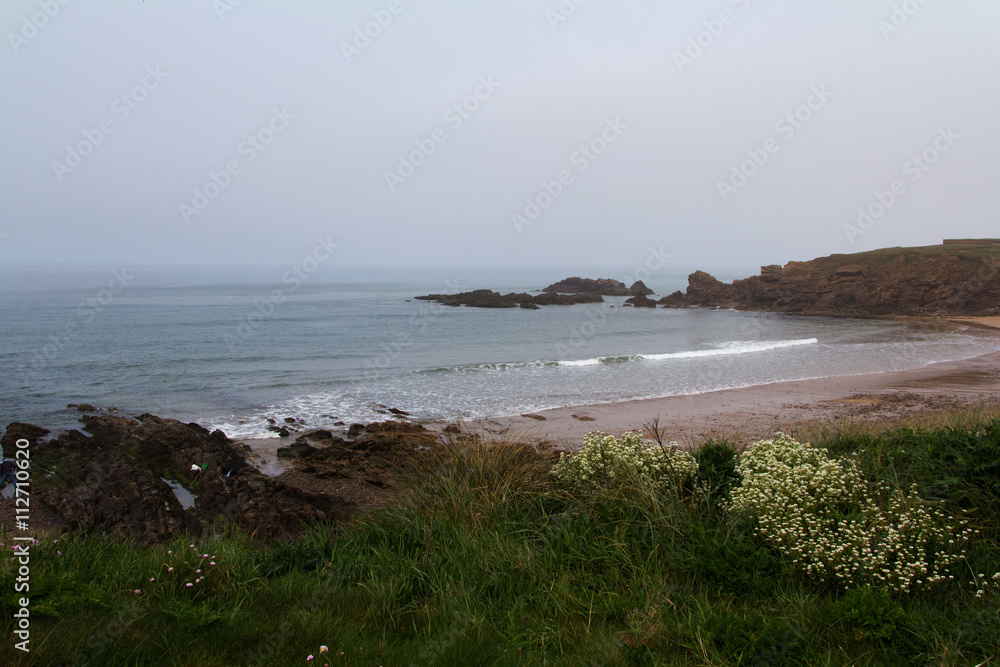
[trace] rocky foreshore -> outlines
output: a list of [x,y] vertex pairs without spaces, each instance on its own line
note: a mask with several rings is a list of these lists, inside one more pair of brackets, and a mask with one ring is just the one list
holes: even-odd
[[82,428],[52,436],[46,429],[26,423],[10,423],[2,439],[5,453],[14,451],[19,438],[30,441],[32,521],[58,530],[111,535],[157,543],[178,534],[198,535],[235,526],[258,538],[273,539],[297,534],[308,523],[346,520],[359,508],[357,487],[384,490],[393,487],[395,474],[413,460],[435,448],[439,436],[420,425],[394,421],[353,425],[339,436],[327,431],[305,431],[287,447],[279,449],[279,456],[290,462],[290,471],[301,476],[267,477],[252,464],[255,454],[247,445],[231,440],[223,432],[148,414],[135,416],[83,406],[89,414],[81,415]]

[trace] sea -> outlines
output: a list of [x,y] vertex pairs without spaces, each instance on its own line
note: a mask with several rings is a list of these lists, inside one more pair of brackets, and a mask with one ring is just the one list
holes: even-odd
[[[307,429],[385,419],[389,408],[407,412],[412,420],[453,421],[517,415],[552,408],[688,394],[801,379],[909,369],[1000,351],[1000,338],[982,330],[944,323],[861,320],[751,313],[720,309],[637,309],[623,306],[624,297],[608,297],[600,304],[543,307],[539,310],[455,308],[413,299],[419,295],[483,289],[531,293],[568,276],[615,278],[630,283],[637,275],[635,267],[489,268],[322,267],[310,274],[285,267],[0,267],[0,422],[26,421],[54,430],[78,428],[79,413],[66,405],[82,403],[197,422],[235,438],[277,437],[267,426],[291,418]],[[685,288],[689,268],[637,273],[659,297]],[[748,276],[752,269],[726,268],[711,270],[722,281]]]

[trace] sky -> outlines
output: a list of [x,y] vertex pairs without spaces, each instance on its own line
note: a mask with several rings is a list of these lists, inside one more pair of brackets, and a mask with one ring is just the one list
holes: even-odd
[[944,238],[997,236],[1000,183],[999,4],[992,0],[846,0],[839,2],[807,0],[512,0],[462,3],[427,0],[96,0],[2,0],[0,21],[0,265],[285,265],[332,247],[341,264],[381,266],[628,266],[667,252],[679,266],[754,266],[885,247],[936,244]]

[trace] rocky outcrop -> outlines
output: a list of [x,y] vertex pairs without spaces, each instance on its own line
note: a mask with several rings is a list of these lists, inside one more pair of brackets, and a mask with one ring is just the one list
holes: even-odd
[[[210,432],[197,424],[187,424],[146,414],[137,418],[106,414],[82,417],[83,431],[73,430],[47,442],[40,442],[33,447],[34,495],[66,530],[134,537],[153,542],[165,540],[178,533],[200,534],[209,529],[237,525],[263,539],[297,534],[305,523],[347,517],[351,507],[337,498],[310,494],[287,486],[260,473],[244,460],[245,449],[228,439],[221,431]],[[181,486],[194,496],[194,506],[185,510],[167,481]]]
[[625,301],[625,305],[640,308],[656,308],[657,302],[650,299],[644,294],[640,294]]
[[301,436],[291,446],[277,450],[280,456],[293,459],[296,467],[305,473],[314,475],[321,479],[337,478],[354,479],[379,488],[392,487],[395,483],[396,473],[412,464],[421,453],[431,449],[439,443],[438,436],[421,425],[395,421],[385,421],[365,425],[353,424],[347,433],[348,439],[333,435],[328,431],[315,431]]
[[641,281],[636,281],[629,289],[630,294],[638,296],[639,295],[648,296],[654,294],[653,290],[649,288]]
[[39,439],[48,434],[48,430],[34,425],[18,422],[14,422],[9,425],[0,441],[6,456],[9,458],[14,458],[14,454],[10,453],[15,451],[17,441],[23,439],[28,440],[32,446]]
[[451,295],[437,294],[415,297],[419,300],[433,301],[444,305],[456,307],[461,306],[484,308],[517,308],[536,309],[540,306],[553,305],[572,305],[580,303],[602,302],[603,298],[598,293],[569,294],[545,293],[533,296],[526,293],[512,293],[504,295],[498,292],[485,289]]
[[690,274],[687,293],[677,292],[661,299],[659,303],[667,308],[697,306],[849,317],[873,317],[903,315],[1000,315],[1000,244],[976,242],[956,243],[946,245],[914,248],[893,248],[849,255],[834,255],[805,262],[790,262],[783,267],[763,266],[760,275],[726,284],[701,271]]
[[415,297],[418,300],[431,301],[454,307],[462,306],[482,308],[510,308],[537,309],[541,306],[556,305],[573,305],[583,303],[596,303],[603,302],[602,296],[647,296],[654,293],[641,281],[637,281],[630,287],[626,287],[624,283],[610,279],[588,279],[572,277],[546,287],[541,294],[514,293],[504,294],[486,289],[454,294],[433,294]]
[[542,290],[547,293],[572,294],[597,294],[605,296],[630,296],[634,294],[624,283],[611,279],[589,279],[577,277],[571,277],[548,286]]

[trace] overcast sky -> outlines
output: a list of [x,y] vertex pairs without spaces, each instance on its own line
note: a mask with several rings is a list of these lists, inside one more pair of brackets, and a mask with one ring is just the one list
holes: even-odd
[[888,246],[936,244],[944,237],[1000,236],[1000,93],[1000,2],[903,0],[615,0],[512,0],[462,3],[427,0],[98,0],[2,0],[0,15],[0,264],[288,264],[312,252],[319,237],[340,243],[340,263],[386,265],[632,265],[660,246],[680,265],[757,265]]

